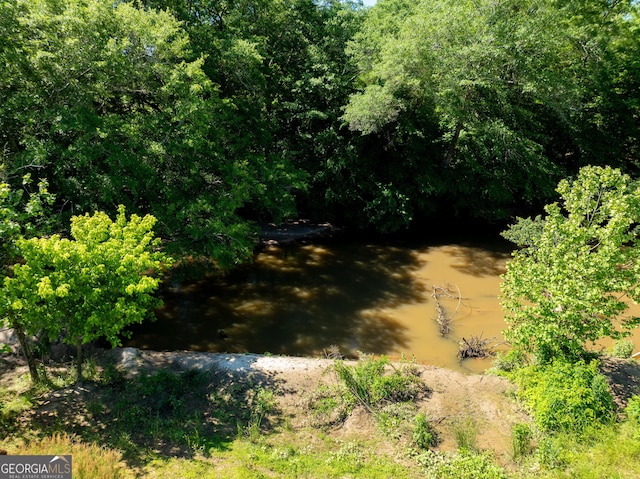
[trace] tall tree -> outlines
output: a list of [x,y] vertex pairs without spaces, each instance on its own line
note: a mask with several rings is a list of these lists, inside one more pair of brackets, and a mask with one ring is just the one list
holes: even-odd
[[251,255],[255,228],[238,213],[247,203],[259,202],[274,215],[290,209],[292,202],[287,188],[296,182],[296,176],[284,161],[256,153],[236,121],[236,106],[220,98],[217,86],[203,73],[204,57],[194,55],[179,22],[168,12],[137,8],[128,3],[93,0],[25,0],[2,3],[13,26],[9,47],[0,50],[12,67],[0,82],[0,121],[4,142],[4,162],[8,178],[25,169],[48,179],[67,218],[77,212],[101,210],[114,211],[116,204],[125,204],[130,210],[156,215],[161,235],[194,251],[211,256],[221,265],[231,265]]
[[[611,115],[597,105],[598,90],[614,87],[604,81],[622,66],[613,61],[617,43],[628,38],[631,12],[635,10],[628,2],[557,2],[550,0],[485,1],[420,1],[382,0],[374,7],[350,48],[361,69],[362,90],[352,96],[343,116],[350,128],[387,147],[372,174],[390,186],[390,195],[402,193],[417,212],[424,207],[415,201],[427,195],[431,204],[484,217],[508,217],[516,208],[535,207],[541,199],[551,199],[555,182],[584,163],[596,160],[596,145],[585,146],[590,135],[586,119],[597,112],[605,122]],[[395,169],[409,174],[399,179],[391,176],[385,162],[393,162]],[[626,149],[622,157],[631,154],[628,129],[624,132]],[[416,163],[425,174],[415,182]],[[612,141],[600,135],[600,147]],[[597,159],[601,164],[614,157],[607,155]],[[411,194],[404,193],[408,185],[415,185]],[[608,50],[611,54],[606,62],[601,55]],[[431,185],[419,194],[418,185]],[[634,117],[626,111],[627,121]]]
[[[212,82],[220,86],[220,96],[235,107],[234,121],[241,138],[242,148],[267,162],[295,167],[302,181],[291,181],[290,185],[298,190],[308,189],[308,197],[304,202],[304,209],[324,208],[327,203],[325,192],[333,186],[336,178],[329,173],[343,156],[350,154],[350,133],[341,129],[342,108],[353,89],[355,69],[345,53],[345,46],[362,21],[364,10],[360,2],[332,0],[223,0],[146,0],[144,4],[157,8],[167,8],[183,21],[195,51],[206,56],[203,69]],[[245,211],[258,219],[269,220],[273,218],[263,201],[254,201]]]

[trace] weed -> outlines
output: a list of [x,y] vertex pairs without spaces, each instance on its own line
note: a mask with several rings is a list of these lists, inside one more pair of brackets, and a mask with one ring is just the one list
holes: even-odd
[[533,450],[533,443],[532,445],[533,434],[529,424],[519,423],[513,425],[512,432],[512,460],[517,463],[530,454]]
[[239,437],[246,436],[252,442],[258,442],[261,435],[261,430],[263,422],[267,415],[275,411],[277,403],[273,391],[259,387],[254,392],[252,400],[250,402],[250,414],[248,424],[244,427],[238,422],[238,431]]
[[465,418],[455,420],[453,424],[453,433],[459,450],[476,451],[476,442],[478,431],[478,425],[472,418],[467,417]]
[[439,436],[433,426],[424,413],[420,413],[414,417],[412,436],[413,442],[419,449],[427,449],[431,447],[435,447],[439,442]]
[[536,452],[536,457],[540,464],[550,469],[555,469],[560,468],[568,464],[566,447],[564,446],[563,441],[557,437],[549,436],[543,436],[539,442]]

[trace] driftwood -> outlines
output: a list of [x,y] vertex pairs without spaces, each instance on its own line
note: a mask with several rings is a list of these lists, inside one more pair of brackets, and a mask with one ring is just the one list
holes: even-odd
[[482,335],[479,336],[473,335],[469,339],[463,338],[459,344],[460,346],[457,355],[460,360],[468,358],[485,358],[495,356],[494,345],[491,344],[495,338],[482,338]]
[[[453,293],[451,288],[449,285],[445,286],[438,286],[432,285],[432,296],[435,302],[435,307],[437,314],[436,322],[437,322],[440,334],[444,336],[452,332],[453,329],[452,324],[454,318],[460,308],[461,300],[460,289],[456,284],[457,296]],[[448,298],[457,299],[458,301],[455,311],[450,315],[448,315],[440,300],[443,297]]]

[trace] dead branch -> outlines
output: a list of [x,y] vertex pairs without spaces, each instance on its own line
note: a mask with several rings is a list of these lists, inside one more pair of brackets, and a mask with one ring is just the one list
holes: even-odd
[[[440,334],[444,336],[450,333],[453,329],[452,324],[453,320],[459,309],[461,304],[461,296],[459,287],[456,284],[457,296],[454,295],[449,285],[445,286],[440,286],[432,285],[432,297],[434,298],[437,315],[436,321],[438,325]],[[450,315],[447,314],[440,300],[443,297],[457,299],[458,301],[455,311]]]
[[482,338],[482,333],[480,336],[472,335],[469,339],[463,338],[459,345],[460,346],[457,355],[460,360],[468,358],[485,358],[495,356],[494,346],[496,345],[491,343],[495,340],[495,337],[489,338]]

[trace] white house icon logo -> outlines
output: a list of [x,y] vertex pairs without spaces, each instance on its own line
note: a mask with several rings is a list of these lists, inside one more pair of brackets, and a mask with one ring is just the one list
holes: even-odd
[[72,455],[26,455],[24,456],[0,455],[0,479],[72,479]]

